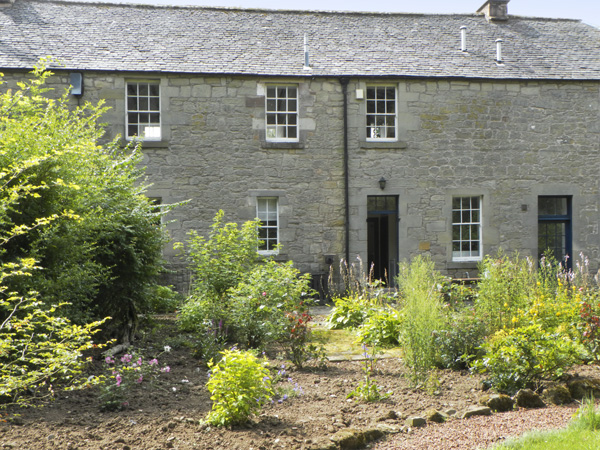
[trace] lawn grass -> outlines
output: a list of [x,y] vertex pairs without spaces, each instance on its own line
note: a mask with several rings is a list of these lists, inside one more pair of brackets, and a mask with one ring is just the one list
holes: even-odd
[[600,449],[600,411],[597,406],[594,398],[585,398],[576,415],[567,428],[563,429],[543,432],[537,431],[527,433],[518,438],[508,440],[502,444],[491,447],[490,450],[593,450]]
[[574,427],[570,427],[560,430],[544,432],[535,432],[527,433],[517,439],[509,440],[502,444],[490,448],[490,450],[595,450],[600,449],[600,432],[583,429],[578,429]]
[[[329,329],[326,325],[316,324],[312,330],[312,340],[316,343],[323,346],[328,357],[332,357],[340,359],[362,359],[364,351],[360,343],[357,342],[357,336],[354,330],[348,329]],[[379,349],[378,357],[402,357],[402,352],[400,348],[397,347],[393,348]]]

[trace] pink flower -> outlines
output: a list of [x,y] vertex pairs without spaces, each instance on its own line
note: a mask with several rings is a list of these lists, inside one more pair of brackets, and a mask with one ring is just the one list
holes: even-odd
[[140,357],[137,362],[137,365],[140,366],[142,365],[142,358]]
[[143,375],[140,375],[140,376],[136,381],[138,384],[142,382],[143,380]]
[[118,374],[116,376],[116,384],[118,388],[120,386],[122,381],[122,377]]
[[151,362],[150,360],[148,364],[151,366],[159,364],[158,363],[158,362],[156,358],[152,359]]
[[164,372],[162,373],[166,372],[166,373],[170,372],[170,368],[169,366],[165,366],[165,367],[161,369],[161,372]]
[[121,358],[121,362],[124,363],[129,363],[132,359],[132,355],[128,354],[126,354]]
[[268,294],[265,292],[263,292],[262,295],[265,296]]
[[114,359],[113,359],[109,356],[108,355],[105,359],[105,363],[107,364],[111,364],[114,363]]

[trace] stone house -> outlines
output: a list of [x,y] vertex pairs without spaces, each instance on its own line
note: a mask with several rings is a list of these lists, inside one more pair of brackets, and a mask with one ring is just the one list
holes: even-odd
[[[584,253],[596,262],[600,256],[600,189],[600,30],[574,20],[520,17],[507,14],[507,0],[489,0],[474,14],[442,15],[293,11],[102,4],[37,0],[0,0],[0,68],[9,86],[27,73],[42,56],[57,58],[51,83],[60,90],[72,84],[72,103],[103,100],[112,108],[106,116],[108,139],[142,137],[152,196],[164,203],[190,201],[173,212],[168,226],[174,241],[184,241],[189,230],[207,231],[217,210],[225,210],[227,220],[262,219],[263,254],[275,254],[274,244],[282,244],[276,258],[294,260],[299,270],[321,276],[341,260],[373,262],[375,275],[393,277],[398,262],[423,253],[431,256],[439,270],[456,277],[473,276],[482,257],[502,249],[536,257],[548,247],[559,257]],[[170,248],[164,250],[172,265],[181,269],[181,263]],[[185,270],[180,270],[172,281],[185,289]]]

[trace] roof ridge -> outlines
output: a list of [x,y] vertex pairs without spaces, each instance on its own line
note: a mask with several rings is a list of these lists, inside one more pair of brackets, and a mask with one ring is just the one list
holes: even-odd
[[[298,9],[276,9],[253,7],[246,7],[234,6],[230,7],[224,6],[182,5],[150,4],[130,2],[95,1],[75,0],[16,0],[17,2],[38,3],[74,4],[83,5],[121,7],[131,7],[149,9],[170,9],[193,10],[220,11],[231,11],[286,14],[316,14],[339,15],[380,16],[434,17],[438,16],[445,17],[483,17],[483,14],[471,13],[428,13],[391,11],[393,12],[379,11],[324,10]],[[564,18],[558,18],[535,16],[525,16],[508,14],[509,20],[513,19],[555,21],[561,21],[582,22],[582,19]]]

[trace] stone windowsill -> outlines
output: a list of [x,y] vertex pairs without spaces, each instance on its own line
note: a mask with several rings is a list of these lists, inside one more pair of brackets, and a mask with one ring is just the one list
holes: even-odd
[[261,141],[261,148],[268,149],[304,149],[305,147],[304,143],[300,142],[279,142]]
[[370,141],[360,141],[360,148],[367,149],[404,149],[408,147],[407,143],[403,141],[386,142]]

